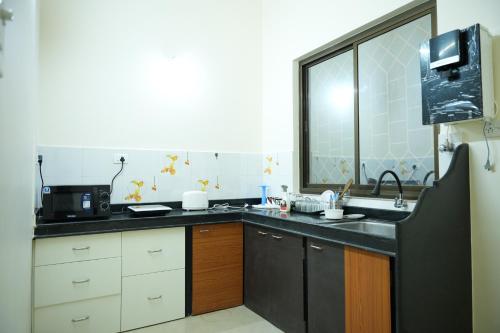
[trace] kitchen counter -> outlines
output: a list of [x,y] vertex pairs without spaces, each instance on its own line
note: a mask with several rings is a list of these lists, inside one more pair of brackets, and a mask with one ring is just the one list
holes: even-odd
[[[392,256],[396,254],[396,240],[395,235],[392,237],[347,230],[338,228],[339,223],[333,223],[317,215],[303,214],[294,212],[284,213],[274,210],[240,209],[215,209],[203,211],[184,211],[180,209],[175,209],[166,215],[151,217],[135,217],[127,213],[116,214],[107,219],[74,221],[51,223],[37,223],[34,232],[34,238],[41,238],[102,233],[161,228],[232,222],[239,221],[300,235],[353,246]],[[386,222],[402,219],[409,213],[374,210],[367,211],[360,208],[355,211],[360,212]],[[346,219],[339,222],[346,222]]]
[[[423,189],[412,213],[349,207],[345,207],[344,214],[359,213],[367,215],[366,220],[395,224],[393,230],[384,237],[365,231],[355,231],[340,227],[342,223],[324,224],[325,220],[318,216],[296,213],[283,214],[277,211],[264,211],[252,209],[233,211],[216,210],[192,212],[186,212],[176,209],[164,217],[134,218],[127,214],[118,214],[104,220],[37,224],[34,231],[35,238],[90,234],[182,226],[186,226],[186,236],[192,234],[190,228],[195,225],[241,221],[246,224],[262,228],[264,233],[281,235],[285,232],[339,244],[347,245],[390,256],[391,286],[394,332],[472,332],[472,289],[469,172],[469,147],[464,144],[456,148],[447,173],[429,187]],[[294,238],[299,252],[303,256],[304,240],[299,237],[283,237],[287,239]],[[286,247],[285,251],[275,252],[275,248],[271,249],[281,260],[290,247]],[[241,205],[249,200],[243,199],[230,204]],[[306,251],[306,258],[310,259],[313,252]],[[181,208],[180,203],[175,205],[167,203],[174,208]],[[321,264],[319,268],[329,266]]]

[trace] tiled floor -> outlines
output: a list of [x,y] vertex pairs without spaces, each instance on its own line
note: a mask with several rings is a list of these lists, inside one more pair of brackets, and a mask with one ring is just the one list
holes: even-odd
[[131,331],[133,333],[216,333],[220,332],[229,333],[252,333],[256,332],[263,333],[274,333],[283,332],[244,306],[234,308],[215,312],[197,316],[193,316],[178,320],[166,323]]

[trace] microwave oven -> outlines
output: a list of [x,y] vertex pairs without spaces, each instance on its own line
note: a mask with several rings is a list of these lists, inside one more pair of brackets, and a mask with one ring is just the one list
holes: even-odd
[[111,216],[110,199],[110,185],[59,185],[55,186],[43,186],[42,191],[43,221],[54,221],[79,219],[105,218]]

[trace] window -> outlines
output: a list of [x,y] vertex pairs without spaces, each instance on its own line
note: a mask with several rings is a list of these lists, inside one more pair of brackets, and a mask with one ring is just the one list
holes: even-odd
[[[382,172],[388,169],[397,173],[403,184],[408,197],[416,197],[423,186],[429,186],[437,175],[437,128],[421,125],[421,95],[419,49],[421,43],[429,39],[434,34],[435,2],[428,2],[403,13],[393,14],[390,18],[337,41],[333,45],[299,62],[301,98],[300,110],[301,126],[300,150],[301,162],[301,191],[305,193],[319,193],[327,189],[340,187],[352,177],[354,184],[352,192],[356,195],[367,195]],[[383,186],[383,195],[393,195],[396,189],[394,180],[388,177]]]

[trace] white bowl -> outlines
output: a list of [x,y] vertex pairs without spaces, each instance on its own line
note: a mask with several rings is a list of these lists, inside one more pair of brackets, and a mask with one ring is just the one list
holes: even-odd
[[343,209],[325,209],[325,218],[328,219],[333,219],[338,220],[343,218]]

